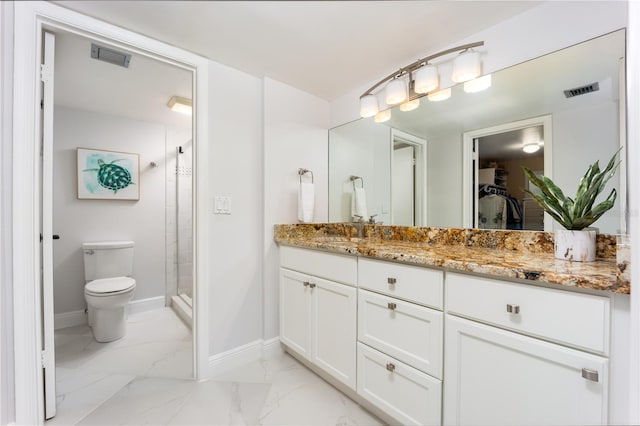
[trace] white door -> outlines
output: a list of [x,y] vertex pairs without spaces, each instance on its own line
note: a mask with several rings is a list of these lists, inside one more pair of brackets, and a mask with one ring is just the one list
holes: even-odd
[[355,390],[356,386],[356,290],[357,288],[313,277],[310,283],[312,298],[312,361],[339,380]]
[[52,170],[53,164],[53,124],[55,36],[50,33],[44,33],[44,56],[41,68],[41,79],[43,83],[43,93],[42,112],[43,116],[41,161],[42,161],[41,179],[42,209],[42,225],[41,229],[42,243],[42,286],[43,350],[42,357],[44,373],[45,408],[45,418],[49,419],[55,416],[56,412],[54,327],[53,276],[53,232],[52,225],[53,219],[52,202],[53,184],[52,180],[53,176]]
[[393,165],[392,169],[393,173],[392,182],[392,218],[394,225],[405,226],[415,226],[414,216],[415,208],[415,171],[414,146],[407,146],[405,147],[393,150]]
[[443,423],[449,425],[580,425],[607,424],[608,359],[601,357],[453,316],[447,314],[445,324],[445,349],[444,414]]
[[310,304],[310,299],[309,276],[282,268],[280,270],[280,340],[285,344],[305,357],[310,359],[310,346],[311,339],[310,334],[311,330],[310,323],[311,319]]

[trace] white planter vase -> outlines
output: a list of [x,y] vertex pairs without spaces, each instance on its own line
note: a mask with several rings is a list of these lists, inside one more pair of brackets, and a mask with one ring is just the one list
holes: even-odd
[[595,261],[596,255],[596,229],[585,229],[583,230],[555,230],[555,258],[564,260],[584,262],[588,262]]

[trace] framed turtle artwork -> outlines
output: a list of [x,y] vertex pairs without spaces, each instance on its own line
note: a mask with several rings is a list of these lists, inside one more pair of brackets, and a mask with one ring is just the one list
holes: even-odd
[[77,199],[110,200],[139,200],[139,154],[84,148],[77,148]]

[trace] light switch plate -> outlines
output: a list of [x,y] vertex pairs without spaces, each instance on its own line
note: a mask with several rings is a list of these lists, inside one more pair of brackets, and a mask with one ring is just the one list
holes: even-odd
[[218,214],[231,215],[231,198],[227,196],[214,196],[214,214]]

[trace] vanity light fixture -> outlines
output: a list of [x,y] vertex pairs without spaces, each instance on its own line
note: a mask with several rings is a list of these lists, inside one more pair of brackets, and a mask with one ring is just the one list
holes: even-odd
[[391,111],[390,109],[386,109],[379,112],[374,116],[374,121],[377,123],[382,123],[388,121],[391,117]]
[[436,92],[429,93],[426,98],[430,101],[436,102],[445,100],[450,98],[451,96],[451,88],[447,88]]
[[167,106],[173,111],[188,115],[192,115],[192,100],[182,97],[177,96],[173,96],[168,100]]
[[[384,87],[384,102],[389,106],[406,103],[405,110],[411,110],[407,101],[413,101],[425,94],[430,94],[439,88],[439,75],[437,66],[429,62],[435,59],[452,53],[461,52],[454,60],[452,82],[462,82],[473,79],[479,76],[481,71],[480,54],[472,49],[484,45],[483,40],[447,49],[414,62],[385,77],[360,96],[360,117],[370,117],[376,115],[380,110],[378,106],[378,96]],[[437,98],[451,93],[450,89],[445,89]]]
[[459,83],[469,81],[481,75],[481,66],[479,53],[473,50],[467,49],[460,53],[456,58],[453,63],[452,81]]
[[464,86],[464,92],[469,93],[474,93],[482,91],[487,89],[491,86],[492,82],[491,77],[491,73],[483,76],[465,82],[463,88]]
[[405,103],[400,104],[399,109],[404,112],[405,112],[411,111],[417,109],[420,105],[420,99],[417,98],[412,100],[404,102]]

